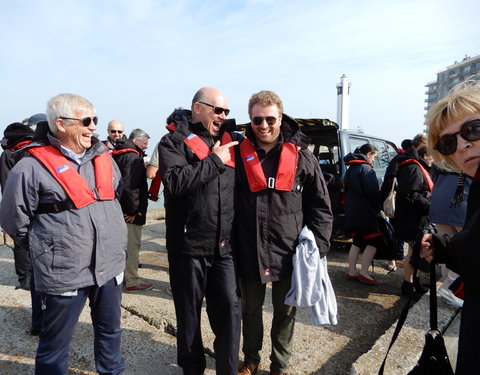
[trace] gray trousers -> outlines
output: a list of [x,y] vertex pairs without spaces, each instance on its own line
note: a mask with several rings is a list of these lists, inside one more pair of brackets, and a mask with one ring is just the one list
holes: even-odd
[[[290,277],[282,280],[272,283],[272,292],[273,314],[272,326],[270,334],[272,349],[270,357],[271,362],[270,371],[282,373],[287,371],[290,357],[291,357],[296,308],[284,304],[285,296],[290,289],[291,281]],[[262,309],[265,297],[266,285],[261,283],[260,280],[256,281],[241,280],[243,304],[243,345],[244,361],[256,365],[260,364],[260,352],[262,347],[264,327],[263,326]]]

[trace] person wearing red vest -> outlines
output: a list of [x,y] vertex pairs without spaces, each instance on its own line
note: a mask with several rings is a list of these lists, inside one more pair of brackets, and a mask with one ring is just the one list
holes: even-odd
[[284,304],[285,297],[290,288],[293,269],[292,260],[298,241],[298,236],[305,224],[313,233],[322,258],[329,250],[333,219],[327,187],[317,160],[308,148],[309,140],[300,130],[295,120],[283,113],[282,100],[272,91],[262,91],[251,96],[248,107],[251,123],[245,132],[245,137],[236,153],[236,214],[235,224],[237,244],[237,256],[242,289],[243,307],[243,344],[244,362],[238,374],[245,375],[256,374],[259,364],[263,338],[262,308],[265,296],[266,283],[272,283],[272,297],[274,313],[271,334],[272,345],[270,375],[286,374],[292,349],[292,341],[296,309]]
[[[31,127],[18,122],[7,125],[4,131],[4,136],[0,143],[3,151],[0,157],[0,181],[2,193],[5,186],[8,174],[23,153],[21,150],[32,142],[33,135],[34,131]],[[30,262],[28,250],[21,247],[16,243],[13,249],[15,265],[15,270],[18,277],[19,287],[26,290],[30,290]]]
[[127,248],[127,256],[125,272],[125,284],[127,292],[131,292],[152,289],[153,283],[147,282],[143,282],[138,275],[139,255],[141,245],[142,229],[146,222],[146,218],[148,203],[147,195],[148,193],[148,187],[146,177],[146,168],[144,162],[145,151],[148,147],[149,134],[140,129],[134,129],[130,134],[128,140],[121,139],[117,140],[115,148],[111,155],[116,162],[122,174],[124,183],[120,201],[127,226],[128,237]]
[[410,261],[413,253],[414,242],[420,233],[429,226],[430,222],[429,213],[431,194],[433,183],[427,170],[429,168],[423,159],[419,157],[418,150],[426,145],[426,136],[423,134],[418,134],[411,140],[411,148],[398,156],[397,183],[398,181],[395,208],[395,218],[392,222],[395,232],[395,236],[399,239],[405,241],[408,245],[408,251],[404,261],[404,279],[400,289],[403,294],[418,300],[426,291],[422,286],[418,277],[414,279],[413,275],[414,269]]
[[176,130],[162,138],[158,148],[159,171],[164,185],[164,201],[166,213],[166,245],[168,254],[170,282],[177,320],[177,362],[186,375],[204,374],[206,363],[200,328],[202,301],[206,298],[208,317],[215,336],[214,347],[216,362],[216,373],[220,375],[236,375],[238,368],[238,354],[240,335],[241,304],[232,249],[232,226],[234,214],[234,192],[235,172],[231,150],[242,136],[233,132],[236,127],[234,121],[225,119],[229,112],[227,98],[215,88],[202,88],[193,97],[191,110],[183,110],[175,115]]
[[35,364],[35,375],[67,374],[69,345],[80,314],[88,297],[95,336],[94,352],[96,360],[96,369],[98,373],[121,374],[124,370],[124,361],[121,352],[120,304],[126,252],[126,226],[117,196],[121,190],[121,175],[115,163],[107,152],[107,147],[93,136],[97,122],[93,105],[85,98],[72,94],[60,94],[50,99],[47,105],[47,122],[38,123],[32,143],[27,148],[28,153],[12,169],[7,180],[0,207],[0,225],[19,244],[29,249],[32,264],[35,292],[41,295],[43,313]]

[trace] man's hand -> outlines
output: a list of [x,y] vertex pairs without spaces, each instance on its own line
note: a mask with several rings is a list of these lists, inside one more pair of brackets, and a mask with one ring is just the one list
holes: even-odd
[[130,215],[124,214],[124,219],[126,223],[129,223],[132,224],[136,217],[136,215]]
[[432,235],[430,234],[425,234],[422,238],[420,248],[420,256],[427,261],[430,262],[434,259],[435,255],[435,252],[432,246]]
[[221,146],[221,145],[220,141],[217,141],[214,145],[212,149],[212,153],[216,154],[221,160],[223,164],[225,164],[229,161],[231,160],[230,149],[232,147],[238,144],[238,141],[233,141]]

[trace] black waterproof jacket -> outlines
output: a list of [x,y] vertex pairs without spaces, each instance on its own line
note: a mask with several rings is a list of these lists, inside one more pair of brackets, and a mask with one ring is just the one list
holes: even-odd
[[345,204],[346,226],[349,231],[366,227],[374,232],[379,232],[377,215],[380,210],[379,186],[377,177],[374,169],[363,154],[359,154],[349,153],[344,157],[344,161],[348,168],[344,178],[345,188]]
[[122,174],[123,182],[123,190],[120,198],[120,202],[123,213],[130,216],[137,215],[131,224],[144,225],[146,221],[146,217],[148,202],[148,187],[146,175],[146,168],[143,158],[145,153],[133,143],[133,141],[125,139],[119,139],[116,143],[115,148],[111,155],[116,162]]
[[308,226],[315,235],[316,242],[322,257],[329,251],[333,219],[327,187],[317,160],[308,148],[308,138],[300,131],[297,122],[283,113],[281,128],[280,142],[267,154],[257,146],[252,129],[248,127],[245,134],[251,141],[261,162],[266,179],[275,178],[280,154],[280,146],[283,141],[291,142],[300,147],[298,157],[296,174],[292,191],[280,191],[269,188],[254,193],[250,190],[239,148],[236,152],[236,169],[237,173],[236,196],[236,217],[235,224],[238,247],[237,254],[240,277],[246,280],[259,280],[263,283],[284,279],[292,276],[292,257],[298,242],[297,238],[304,225]]
[[[234,212],[234,194],[235,172],[234,168],[224,165],[219,157],[212,153],[202,160],[197,157],[184,141],[190,134],[196,134],[211,148],[216,140],[212,138],[202,123],[193,123],[191,119],[191,113],[188,109],[178,113],[175,118],[176,130],[162,138],[158,147],[159,155],[159,170],[164,186],[164,201],[166,212],[166,243],[167,251],[194,256],[204,256],[218,254],[222,255],[231,252],[232,227]],[[243,137],[237,133],[232,133],[236,129],[235,120],[226,120],[222,126],[219,138],[227,131],[231,133],[233,139],[239,141]]]
[[455,374],[463,375],[478,373],[478,359],[480,355],[480,347],[477,342],[480,334],[480,274],[477,269],[480,261],[479,245],[480,241],[480,172],[479,169],[470,187],[468,199],[466,220],[462,230],[458,234],[442,236],[438,234],[433,234],[433,243],[435,250],[435,258],[438,263],[446,263],[447,267],[460,275],[464,283],[464,303],[462,308],[457,365]]
[[26,141],[32,140],[34,132],[31,127],[18,123],[12,123],[5,128],[4,132],[4,136],[1,142],[1,146],[4,151],[0,157],[0,182],[2,193],[7,179],[8,173],[13,167],[19,159],[23,152],[19,152],[22,147],[22,144],[26,144]]
[[416,151],[412,147],[404,153],[398,156],[397,182],[398,181],[396,200],[395,219],[393,223],[396,237],[401,240],[414,241],[419,233],[429,224],[429,212],[431,192],[430,192],[427,181],[419,166],[413,163],[401,166],[400,164],[406,160],[413,159],[421,163],[425,169],[429,168],[420,160]]

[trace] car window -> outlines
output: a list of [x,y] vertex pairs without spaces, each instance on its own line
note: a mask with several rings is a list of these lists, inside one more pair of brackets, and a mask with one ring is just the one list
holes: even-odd
[[387,146],[386,146],[385,142],[384,142],[373,140],[372,143],[377,150],[378,150],[378,154],[375,160],[375,162],[374,166],[380,169],[388,168],[387,167],[390,161],[390,157]]
[[363,138],[352,136],[350,138],[349,136],[350,152],[352,152],[353,153],[356,149],[357,148],[369,142],[367,138]]

